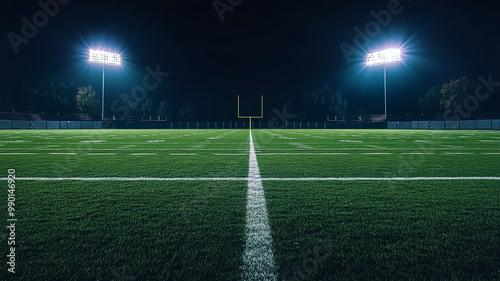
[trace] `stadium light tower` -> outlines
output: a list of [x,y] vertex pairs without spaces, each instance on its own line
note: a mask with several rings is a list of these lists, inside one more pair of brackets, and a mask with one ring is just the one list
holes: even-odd
[[387,120],[387,108],[386,87],[387,83],[386,81],[387,73],[386,68],[387,64],[401,61],[401,50],[396,48],[388,49],[373,53],[367,55],[367,66],[373,66],[384,65],[384,96],[385,112],[384,119]]
[[103,121],[104,115],[104,68],[106,65],[117,66],[121,65],[121,59],[120,54],[116,53],[106,52],[106,51],[90,49],[89,52],[89,61],[92,63],[101,64],[103,67],[103,71],[102,94],[102,103],[101,122]]

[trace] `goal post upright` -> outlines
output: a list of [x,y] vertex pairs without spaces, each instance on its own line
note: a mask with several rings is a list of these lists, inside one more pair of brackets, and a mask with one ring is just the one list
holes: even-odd
[[258,118],[256,119],[263,118],[263,112],[264,114],[263,107],[263,95],[261,95],[261,115],[259,116],[240,116],[240,97],[238,94],[237,103],[237,110],[238,118],[241,119],[249,119],[249,130],[253,129],[252,128],[252,118]]

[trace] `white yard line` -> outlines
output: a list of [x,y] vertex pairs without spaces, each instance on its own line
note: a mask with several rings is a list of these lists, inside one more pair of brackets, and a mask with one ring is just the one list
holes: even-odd
[[256,156],[251,130],[250,132],[250,152],[248,182],[247,204],[246,223],[246,244],[243,257],[243,280],[277,280],[272,249],[272,241],[271,232],[269,224],[263,187]]

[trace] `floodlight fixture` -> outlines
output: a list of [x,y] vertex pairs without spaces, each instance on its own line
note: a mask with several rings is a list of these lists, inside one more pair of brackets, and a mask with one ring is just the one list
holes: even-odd
[[104,118],[104,68],[106,65],[115,66],[120,66],[121,64],[121,58],[120,54],[116,53],[109,52],[101,50],[90,49],[89,52],[89,62],[99,64],[103,65],[102,95],[102,101],[101,122],[102,122]]
[[394,49],[388,49],[381,51],[369,54],[368,53],[367,60],[367,65],[369,66],[373,66],[391,63],[394,62],[401,61],[401,50],[396,48],[392,48]]
[[384,108],[385,106],[384,120],[387,120],[387,71],[386,66],[388,64],[401,61],[401,50],[398,48],[392,48],[386,49],[381,51],[372,53],[367,55],[367,60],[366,64],[369,66],[373,66],[384,65]]
[[121,65],[121,59],[120,54],[116,53],[108,52],[100,50],[98,50],[90,49],[90,54],[89,58],[90,62],[94,63],[110,65]]

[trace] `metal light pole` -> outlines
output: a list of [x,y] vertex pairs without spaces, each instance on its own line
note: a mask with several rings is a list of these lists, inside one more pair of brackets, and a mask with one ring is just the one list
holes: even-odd
[[386,64],[384,64],[384,105],[385,111],[384,116],[384,120],[387,120],[387,83],[386,79],[387,77]]
[[114,53],[98,50],[90,49],[89,60],[92,63],[102,64],[103,68],[102,91],[102,104],[101,119],[101,123],[104,119],[104,80],[105,78],[104,73],[105,69],[105,65],[117,66],[121,65],[121,59],[120,54],[116,53]]
[[102,106],[101,117],[101,121],[103,121],[104,117],[104,64],[103,67],[103,72],[102,87]]
[[370,66],[384,65],[384,108],[385,106],[384,120],[387,120],[387,64],[400,61],[401,61],[401,53],[400,49],[387,49],[382,51],[368,54],[367,59],[367,65]]

